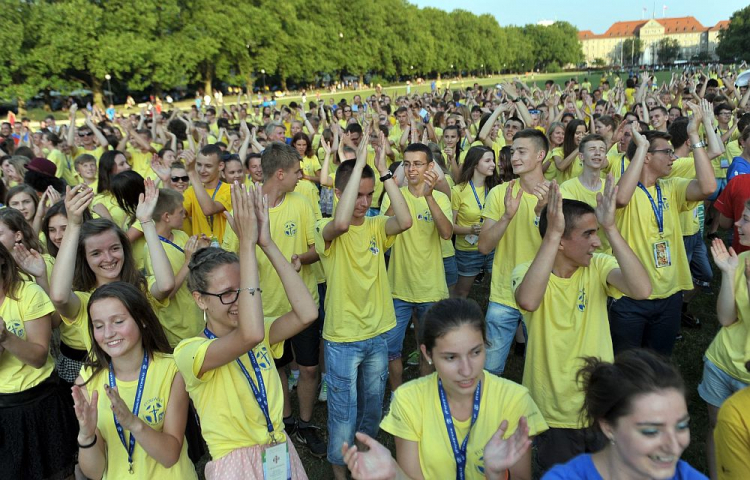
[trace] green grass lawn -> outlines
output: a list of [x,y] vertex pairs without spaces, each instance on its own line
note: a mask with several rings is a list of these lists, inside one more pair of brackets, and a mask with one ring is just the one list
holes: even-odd
[[[690,306],[690,311],[702,321],[702,329],[682,329],[683,339],[676,344],[672,359],[683,375],[687,388],[687,399],[691,422],[692,441],[682,458],[700,471],[708,472],[704,453],[706,433],[708,422],[706,405],[697,393],[697,387],[701,380],[703,365],[703,354],[718,330],[718,323],[716,319],[716,297],[720,284],[720,273],[715,269],[714,280],[710,291],[698,295]],[[323,459],[317,459],[308,454],[305,446],[299,446],[298,450],[311,480],[320,480],[332,478],[332,474],[329,464]],[[521,383],[523,371],[523,357],[515,355],[512,348],[503,376],[516,382]],[[490,288],[490,279],[488,274],[480,285],[475,285],[470,295],[486,312]],[[326,404],[317,403],[313,420],[315,424],[326,429]],[[413,334],[407,333],[406,344],[404,350],[404,363],[407,355],[417,347]],[[395,456],[395,446],[391,436],[381,431],[378,440],[390,448]],[[404,367],[404,379],[409,380],[418,376],[418,367]],[[298,412],[296,404],[296,396],[293,395],[294,409]],[[390,395],[390,391],[386,391],[386,399]]]

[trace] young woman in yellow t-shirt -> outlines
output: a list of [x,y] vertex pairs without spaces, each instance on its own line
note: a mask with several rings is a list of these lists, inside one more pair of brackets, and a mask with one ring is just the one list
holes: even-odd
[[145,295],[136,286],[123,282],[114,282],[99,287],[92,295],[88,304],[89,328],[92,350],[72,391],[79,427],[78,438],[79,466],[88,478],[128,478],[128,472],[142,479],[196,479],[197,475],[187,453],[185,434],[189,401],[184,382],[171,355],[171,350],[165,334]]
[[118,205],[114,196],[110,190],[112,178],[117,174],[132,169],[123,153],[116,150],[108,150],[102,154],[99,160],[98,181],[96,195],[90,209],[103,218],[111,219],[119,227],[122,229],[128,214]]
[[439,301],[424,316],[420,349],[430,365],[434,365],[436,373],[404,384],[394,393],[389,412],[381,423],[381,428],[395,436],[397,465],[390,458],[390,453],[367,435],[357,433],[357,439],[369,447],[369,452],[359,452],[356,446],[342,445],[343,456],[355,480],[390,469],[412,479],[452,478],[481,479],[531,479],[531,437],[549,428],[525,387],[484,371],[486,337],[484,315],[475,301],[457,298]]
[[458,281],[453,289],[453,296],[467,298],[476,277],[482,269],[489,274],[492,270],[492,264],[494,257],[494,252],[484,255],[478,251],[477,245],[483,222],[482,213],[489,191],[496,185],[501,183],[496,169],[495,155],[492,149],[482,146],[476,146],[470,148],[461,167],[461,174],[456,185],[452,190],[451,200],[453,213],[454,233],[456,237],[456,260],[458,272]]
[[561,149],[565,138],[565,124],[561,122],[554,122],[549,125],[547,135],[549,146],[547,155],[543,163],[543,169],[545,178],[549,180],[555,179],[557,175],[557,168],[553,158],[553,152],[556,149]]
[[[264,478],[265,462],[278,457],[294,480],[307,478],[299,457],[284,431],[283,416],[283,387],[273,362],[283,354],[283,342],[306,328],[317,318],[318,310],[302,279],[271,239],[268,217],[268,205],[260,187],[248,192],[244,186],[232,185],[232,200],[234,228],[240,242],[240,256],[214,247],[199,249],[191,258],[188,285],[199,308],[203,311],[207,324],[202,336],[183,340],[175,349],[175,358],[201,422],[202,433],[212,457],[205,470],[206,479],[227,479]],[[291,311],[277,318],[264,318],[263,313],[256,255],[256,245],[262,249],[278,273],[292,307]]]
[[75,420],[72,410],[64,399],[65,394],[54,371],[54,361],[49,354],[51,331],[50,317],[55,309],[41,287],[32,282],[24,281],[12,255],[4,245],[0,244],[0,359],[0,433],[4,439],[0,443],[0,461],[3,479],[18,480],[52,478],[65,478],[73,473],[75,462]]

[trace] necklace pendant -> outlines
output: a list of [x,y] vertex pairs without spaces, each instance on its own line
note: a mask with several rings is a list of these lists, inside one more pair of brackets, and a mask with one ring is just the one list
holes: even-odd
[[134,473],[132,461],[129,465],[129,472],[132,476]]

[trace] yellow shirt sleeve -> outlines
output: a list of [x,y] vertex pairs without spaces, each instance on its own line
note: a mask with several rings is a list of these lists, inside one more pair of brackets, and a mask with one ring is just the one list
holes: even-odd
[[746,388],[737,392],[726,400],[719,411],[717,425],[713,432],[715,443],[718,480],[744,480],[750,470],[750,426],[748,422],[750,415],[750,389]]

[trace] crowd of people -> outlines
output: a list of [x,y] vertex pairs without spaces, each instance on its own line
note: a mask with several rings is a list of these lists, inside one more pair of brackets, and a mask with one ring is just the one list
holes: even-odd
[[[81,110],[72,104],[66,126],[49,116],[37,132],[22,118],[0,126],[0,280],[0,462],[6,479],[117,478],[307,479],[297,447],[328,461],[335,479],[531,479],[534,474],[546,479],[738,479],[750,476],[750,333],[748,329],[750,258],[750,89],[736,82],[738,72],[719,65],[711,70],[676,73],[660,86],[648,72],[625,79],[603,74],[595,88],[589,80],[528,86],[523,81],[389,97],[380,91],[366,98],[271,105],[215,102],[181,110],[141,109],[140,114]],[[722,280],[715,307],[721,328],[706,352],[699,392],[709,415],[705,475],[680,459],[691,438],[685,384],[670,358],[682,328],[701,326],[689,304],[713,280],[709,252]],[[501,377],[513,345],[524,357],[522,385]],[[467,297],[484,276],[491,277],[487,311]],[[375,439],[381,428],[395,440],[395,456]],[[326,402],[326,425],[313,424],[318,402]],[[418,378],[406,381],[403,364],[418,365]],[[729,248],[721,236],[731,226]]]

